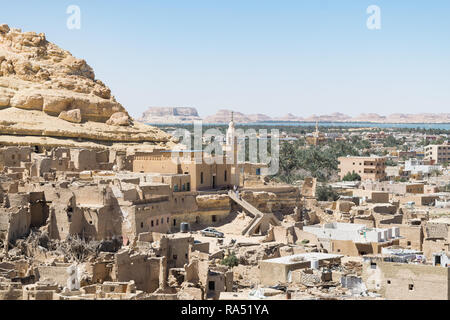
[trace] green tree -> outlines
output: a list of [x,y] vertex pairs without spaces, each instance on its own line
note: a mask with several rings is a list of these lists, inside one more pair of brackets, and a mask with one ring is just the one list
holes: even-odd
[[335,201],[339,199],[339,195],[337,193],[331,186],[327,186],[321,185],[322,186],[318,186],[316,190],[316,199],[319,201]]
[[292,183],[294,180],[294,171],[298,166],[298,159],[296,153],[296,149],[295,144],[289,143],[282,143],[279,154],[280,155],[279,168],[279,176],[281,180],[287,183]]
[[383,145],[385,146],[383,147],[396,147],[403,144],[403,141],[397,140],[394,136],[390,135],[385,140]]
[[387,159],[385,163],[387,167],[388,166],[396,166],[397,164],[391,159]]
[[345,181],[361,181],[361,177],[358,173],[354,172],[348,172],[343,178],[342,180]]

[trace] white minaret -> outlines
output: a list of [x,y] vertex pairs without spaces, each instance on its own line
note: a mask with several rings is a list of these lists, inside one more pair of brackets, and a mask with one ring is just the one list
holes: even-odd
[[239,186],[240,176],[239,168],[238,163],[238,146],[236,133],[234,119],[234,112],[232,112],[232,117],[227,130],[226,135],[226,144],[224,149],[226,153],[226,158],[227,163],[232,165],[231,172],[231,184]]
[[227,130],[226,135],[226,143],[227,147],[231,146],[234,144],[235,130],[234,117],[234,113],[232,110],[232,117]]
[[318,121],[316,121],[316,130],[314,135],[315,137],[319,137],[320,134],[319,129]]

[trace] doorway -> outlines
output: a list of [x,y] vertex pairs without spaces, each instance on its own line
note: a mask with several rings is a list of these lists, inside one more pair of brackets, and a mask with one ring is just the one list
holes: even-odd
[[441,257],[440,255],[436,255],[435,258],[435,266],[441,266]]

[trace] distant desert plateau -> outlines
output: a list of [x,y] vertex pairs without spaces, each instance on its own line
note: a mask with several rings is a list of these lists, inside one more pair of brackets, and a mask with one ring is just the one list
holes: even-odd
[[364,113],[354,117],[341,113],[333,113],[329,115],[314,115],[307,117],[300,117],[290,113],[282,117],[273,117],[263,114],[245,114],[241,112],[224,109],[220,109],[213,115],[201,117],[195,108],[189,107],[150,107],[137,121],[153,124],[174,124],[191,123],[196,120],[201,120],[205,123],[209,123],[220,124],[229,122],[233,114],[233,118],[236,123],[250,123],[273,122],[347,122],[388,123],[450,123],[450,113],[442,113],[438,114],[432,113],[406,114],[400,113],[396,113],[385,116],[374,113]]

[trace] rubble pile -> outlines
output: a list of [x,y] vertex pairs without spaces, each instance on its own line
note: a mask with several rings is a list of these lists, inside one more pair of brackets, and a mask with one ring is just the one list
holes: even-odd
[[257,265],[260,260],[264,260],[266,259],[279,257],[280,255],[279,249],[284,245],[281,244],[264,244],[260,245],[242,246],[237,245],[237,256],[239,260],[240,264],[247,265]]

